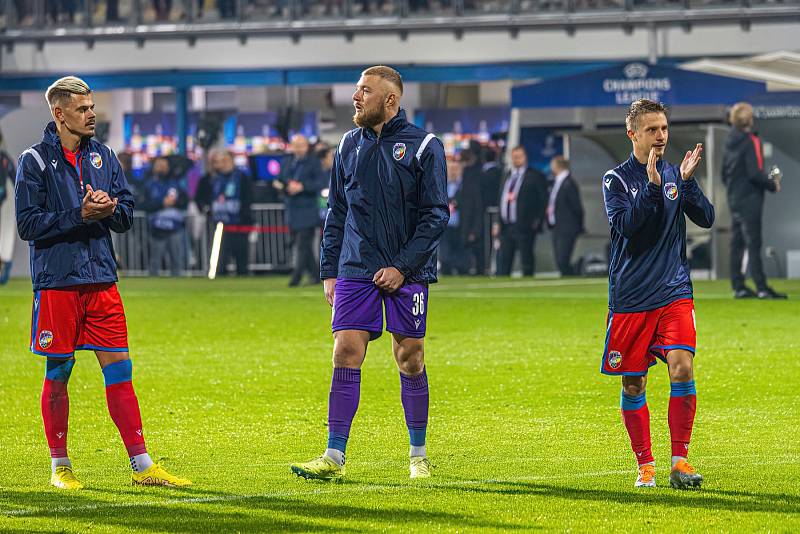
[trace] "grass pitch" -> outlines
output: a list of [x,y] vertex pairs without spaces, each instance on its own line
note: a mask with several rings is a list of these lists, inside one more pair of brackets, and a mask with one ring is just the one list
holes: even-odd
[[793,298],[783,302],[733,301],[724,281],[696,284],[698,411],[690,459],[707,480],[700,492],[681,492],[668,488],[669,440],[666,414],[669,390],[665,365],[652,368],[648,390],[659,489],[634,489],[635,465],[619,414],[620,379],[599,375],[608,289],[605,280],[534,280],[447,279],[431,288],[426,351],[432,398],[427,450],[436,467],[431,481],[408,480],[408,439],[399,397],[399,381],[387,335],[370,345],[363,373],[361,404],[350,436],[346,483],[312,483],[290,475],[288,463],[317,456],[324,448],[331,355],[330,314],[320,286],[290,291],[281,277],[240,280],[125,280],[119,285],[127,310],[134,378],[150,453],[177,473],[195,481],[192,489],[131,488],[125,449],[106,411],[102,376],[93,354],[81,351],[70,384],[70,455],[84,490],[68,493],[48,487],[49,459],[40,419],[39,396],[44,370],[41,358],[28,353],[31,294],[29,281],[15,280],[0,292],[0,530],[57,532],[198,531],[529,530],[618,531],[800,531],[800,419],[798,395],[800,388],[800,282],[774,283]]

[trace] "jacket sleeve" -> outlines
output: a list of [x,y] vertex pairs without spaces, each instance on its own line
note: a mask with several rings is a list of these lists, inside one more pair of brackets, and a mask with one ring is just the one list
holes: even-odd
[[[343,241],[345,220],[347,216],[348,208],[347,202],[344,192],[344,170],[342,160],[343,149],[341,148],[335,153],[333,166],[331,170],[329,186],[328,208],[325,220],[320,248],[320,279],[337,278],[339,259]],[[344,147],[346,141],[346,137],[339,146]]]
[[422,173],[419,198],[419,218],[415,232],[411,238],[401,249],[392,262],[392,266],[396,268],[406,277],[423,267],[435,252],[449,219],[449,213],[447,189],[447,174],[444,148],[439,138],[433,138],[421,155],[419,165]]
[[714,207],[706,197],[695,179],[682,180],[683,211],[693,223],[703,228],[711,228],[715,219],[715,211]]
[[761,150],[761,144],[759,139],[753,135],[750,135],[751,143],[746,144],[744,151],[744,155],[745,171],[748,179],[756,186],[766,190],[774,192],[776,189],[776,185],[774,181],[769,179],[763,169],[763,160],[759,159],[758,154]]
[[606,210],[610,226],[626,238],[631,239],[648,219],[659,211],[661,191],[659,186],[649,182],[645,188],[631,201],[628,195],[627,187],[618,176],[609,173],[604,176],[603,183],[603,191]]
[[127,231],[131,228],[133,223],[134,197],[124,172],[114,152],[109,149],[112,168],[111,186],[110,197],[118,199],[118,203],[114,213],[102,221],[113,231],[119,233],[123,233]]
[[21,239],[27,241],[33,241],[51,238],[67,234],[84,225],[82,220],[80,207],[57,211],[51,211],[46,209],[47,192],[45,186],[45,170],[39,165],[38,160],[30,151],[26,151],[20,157],[17,169],[15,185],[16,216],[18,233]]

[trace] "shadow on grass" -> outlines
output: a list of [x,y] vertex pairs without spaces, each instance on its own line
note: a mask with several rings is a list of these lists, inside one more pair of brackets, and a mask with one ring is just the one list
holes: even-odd
[[[110,501],[93,498],[90,492],[58,494],[49,491],[29,492],[5,492],[0,501],[6,509],[0,513],[7,525],[15,519],[25,520],[46,519],[50,525],[53,521],[66,520],[129,530],[184,532],[206,531],[210,532],[299,531],[322,531],[357,532],[369,528],[384,528],[391,525],[410,527],[424,525],[428,528],[474,529],[479,528],[514,530],[538,528],[532,525],[519,525],[461,513],[405,507],[378,497],[365,506],[322,502],[312,493],[279,496],[193,493],[182,490],[156,494],[143,493],[140,500]],[[326,492],[324,496],[336,499],[336,494]]]
[[526,495],[546,497],[553,497],[578,501],[590,501],[669,506],[684,508],[699,508],[717,511],[724,510],[743,512],[762,512],[792,514],[800,514],[800,500],[797,495],[709,489],[694,490],[669,490],[669,492],[645,489],[626,491],[616,491],[605,489],[590,489],[539,483],[512,481],[500,481],[474,486],[431,486],[432,489],[456,490],[460,492],[484,493],[498,495]]

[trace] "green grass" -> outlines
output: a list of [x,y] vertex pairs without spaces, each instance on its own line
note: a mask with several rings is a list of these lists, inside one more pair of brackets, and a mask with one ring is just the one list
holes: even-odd
[[290,475],[288,463],[313,457],[324,449],[331,355],[330,312],[319,287],[288,290],[282,278],[238,280],[124,280],[120,285],[127,312],[136,390],[141,404],[149,450],[172,470],[195,481],[191,490],[130,487],[126,453],[106,411],[102,376],[92,353],[81,352],[71,380],[70,453],[84,490],[67,494],[48,487],[49,460],[38,408],[44,363],[27,351],[31,300],[30,283],[18,279],[0,292],[0,530],[57,532],[322,530],[341,531],[517,530],[630,531],[800,531],[800,420],[798,396],[800,389],[800,282],[776,282],[774,286],[791,294],[789,302],[733,301],[723,281],[696,284],[698,410],[691,459],[707,479],[701,492],[679,492],[668,488],[669,443],[666,413],[669,390],[665,366],[654,366],[648,388],[659,489],[634,490],[634,461],[619,415],[619,379],[598,374],[606,309],[606,283],[601,280],[505,281],[451,278],[431,289],[426,353],[432,394],[428,449],[436,468],[431,481],[412,483],[407,477],[407,437],[399,397],[399,382],[387,335],[371,344],[363,373],[361,402],[348,447],[348,477],[342,485],[309,482]]

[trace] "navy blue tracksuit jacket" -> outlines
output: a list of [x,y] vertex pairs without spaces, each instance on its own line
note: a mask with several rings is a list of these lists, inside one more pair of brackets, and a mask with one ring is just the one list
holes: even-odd
[[[21,239],[29,241],[32,283],[35,290],[117,281],[116,264],[110,231],[121,233],[131,229],[134,199],[115,153],[107,146],[93,139],[83,139],[79,147],[78,168],[74,167],[65,157],[55,125],[52,121],[45,129],[42,142],[24,151],[19,158],[15,188],[17,229]],[[94,189],[106,191],[111,198],[118,198],[118,204],[112,216],[100,221],[82,222],[81,205],[84,194],[83,188],[90,183]]]
[[649,182],[645,164],[640,163],[632,153],[628,160],[606,173],[603,178],[603,190],[606,209],[611,230],[611,254],[609,270],[609,309],[618,313],[648,311],[664,306],[678,299],[692,297],[692,286],[686,252],[686,228],[685,215],[700,227],[711,228],[715,217],[714,208],[694,179],[682,180],[679,167],[662,160],[658,161],[656,167],[661,176],[662,183],[660,187]]
[[320,254],[321,278],[371,278],[382,268],[393,266],[403,273],[407,282],[433,283],[437,280],[437,248],[449,218],[445,153],[442,143],[434,136],[408,122],[404,110],[400,111],[395,117],[385,124],[379,137],[372,129],[354,129],[343,136],[336,153],[331,174],[329,200]]

